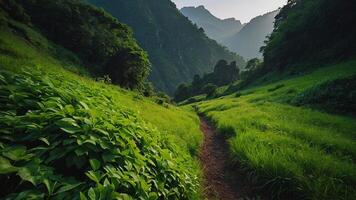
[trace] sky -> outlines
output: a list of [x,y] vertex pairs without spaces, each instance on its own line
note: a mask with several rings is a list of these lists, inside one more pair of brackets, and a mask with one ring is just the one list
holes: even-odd
[[249,22],[253,18],[271,11],[275,10],[279,8],[286,4],[287,0],[172,0],[177,6],[179,8],[186,6],[196,6],[203,5],[214,15],[222,19],[234,17],[235,18],[243,23]]

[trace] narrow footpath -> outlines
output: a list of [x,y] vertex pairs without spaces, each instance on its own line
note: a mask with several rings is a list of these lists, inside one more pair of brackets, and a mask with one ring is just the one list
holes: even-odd
[[230,200],[253,199],[249,194],[251,194],[251,187],[247,184],[246,177],[245,173],[237,167],[231,167],[229,160],[229,152],[228,145],[225,138],[217,133],[216,129],[210,125],[206,118],[200,116],[200,128],[204,135],[204,140],[201,151],[200,158],[201,164],[203,169],[204,177],[204,193],[205,197],[209,200]]

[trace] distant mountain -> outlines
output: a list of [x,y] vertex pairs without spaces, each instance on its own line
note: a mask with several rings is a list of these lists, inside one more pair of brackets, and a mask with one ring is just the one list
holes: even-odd
[[243,66],[245,63],[243,58],[229,51],[215,41],[210,39],[184,16],[180,13],[175,4],[168,0],[86,0],[89,2],[104,9],[123,22],[132,27],[136,38],[142,48],[148,52],[150,60],[152,64],[152,71],[149,78],[157,88],[171,94],[175,91],[179,84],[186,82],[190,82],[195,74],[204,74],[212,71],[216,62],[221,59],[229,61],[237,61],[238,66]]
[[243,26],[240,21],[233,18],[224,19],[224,20],[218,18],[211,14],[209,10],[208,10],[203,6],[200,6],[196,7],[184,7],[180,10],[184,16],[188,17],[191,21],[204,29],[207,35],[208,36],[213,39],[223,44],[224,41],[228,38],[234,35],[240,31],[243,27]]
[[267,36],[272,33],[275,17],[279,12],[279,10],[275,10],[277,11],[270,12],[261,16],[259,16],[253,19],[242,28],[238,33],[224,41],[222,44],[226,45],[229,49],[237,53],[246,58],[253,58],[257,57],[261,59],[262,55],[259,51],[261,46],[263,46]]

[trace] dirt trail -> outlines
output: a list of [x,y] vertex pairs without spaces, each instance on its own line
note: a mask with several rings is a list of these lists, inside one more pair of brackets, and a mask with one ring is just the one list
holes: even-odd
[[210,200],[215,200],[217,199],[222,200],[253,199],[255,198],[251,198],[251,187],[247,184],[246,177],[245,173],[237,167],[233,167],[229,165],[229,158],[228,145],[224,137],[218,134],[217,133],[216,129],[212,127],[209,123],[204,117],[200,117],[200,128],[204,135],[204,140],[200,156],[201,164],[203,169],[204,177],[204,194],[206,198]]

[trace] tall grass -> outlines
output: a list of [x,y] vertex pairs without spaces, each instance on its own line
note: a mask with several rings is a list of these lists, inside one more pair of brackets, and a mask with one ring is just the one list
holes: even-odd
[[[355,164],[356,152],[356,119],[348,117],[329,114],[306,108],[293,106],[285,104],[298,93],[326,80],[349,76],[356,73],[355,62],[351,61],[319,70],[307,75],[282,81],[272,84],[240,91],[240,95],[231,95],[218,99],[197,103],[198,110],[204,113],[213,120],[218,128],[223,133],[233,130],[234,135],[228,134],[231,154],[233,159],[240,162],[250,170],[258,179],[258,185],[265,191],[271,191],[274,198],[305,199],[356,199],[356,168]],[[284,87],[276,87],[281,84]]]

